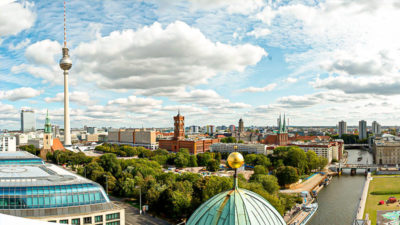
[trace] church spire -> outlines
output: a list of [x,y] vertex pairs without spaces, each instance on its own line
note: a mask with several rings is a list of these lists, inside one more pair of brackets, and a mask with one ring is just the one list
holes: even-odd
[[285,133],[287,132],[286,123],[286,118],[284,113],[283,126],[283,130],[282,128],[284,134]]
[[52,129],[49,117],[48,110],[47,111],[45,122],[44,134],[45,133],[52,133]]

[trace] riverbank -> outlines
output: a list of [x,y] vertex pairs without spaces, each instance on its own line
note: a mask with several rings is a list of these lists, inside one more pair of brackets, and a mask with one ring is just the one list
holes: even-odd
[[373,178],[371,177],[371,173],[368,173],[366,179],[363,190],[363,192],[362,192],[356,217],[358,220],[362,220],[364,215],[365,207],[367,199],[369,187],[370,182]]

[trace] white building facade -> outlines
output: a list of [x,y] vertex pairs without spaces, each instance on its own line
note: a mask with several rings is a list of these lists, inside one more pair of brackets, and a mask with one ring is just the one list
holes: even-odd
[[0,153],[3,152],[15,152],[16,150],[16,137],[7,135],[0,135]]
[[246,144],[226,143],[215,143],[210,146],[210,151],[213,152],[218,152],[222,153],[227,152],[227,153],[234,152],[235,150],[235,146],[237,146],[237,150],[235,151],[257,154],[262,154],[266,155],[267,153],[267,145],[261,144]]

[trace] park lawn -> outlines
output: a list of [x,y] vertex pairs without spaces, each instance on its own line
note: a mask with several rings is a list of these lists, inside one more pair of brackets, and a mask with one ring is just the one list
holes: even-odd
[[370,193],[374,191],[400,191],[400,177],[386,177],[384,178],[374,177],[369,186],[368,195],[366,204],[365,208],[364,217],[365,219],[365,213],[368,213],[372,225],[376,225],[377,211],[386,210],[400,210],[400,207],[398,203],[389,204],[388,207],[386,204],[382,205],[378,205],[378,201],[382,200],[386,201],[389,197],[393,197],[400,198],[400,194],[396,195],[371,195]]

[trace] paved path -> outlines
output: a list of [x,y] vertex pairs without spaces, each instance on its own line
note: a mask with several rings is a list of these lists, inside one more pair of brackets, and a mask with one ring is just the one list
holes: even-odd
[[125,224],[128,225],[169,225],[171,224],[167,222],[158,218],[152,217],[152,216],[148,214],[142,215],[139,214],[139,209],[136,208],[132,206],[128,203],[123,202],[121,199],[115,197],[109,196],[110,200],[111,200],[116,204],[120,206],[125,209]]
[[369,185],[371,180],[372,180],[371,173],[368,173],[366,181],[363,189],[363,193],[362,193],[360,201],[358,210],[357,211],[357,219],[363,219],[364,209],[365,211],[365,206],[368,194]]

